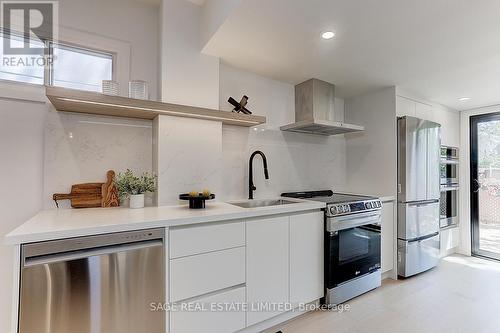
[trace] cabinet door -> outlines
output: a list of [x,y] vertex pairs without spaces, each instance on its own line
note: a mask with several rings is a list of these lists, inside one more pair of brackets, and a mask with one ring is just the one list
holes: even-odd
[[382,214],[381,219],[382,223],[381,232],[381,266],[382,272],[386,272],[393,269],[394,257],[394,243],[395,239],[394,234],[394,202],[384,202],[382,208]]
[[322,211],[290,216],[290,301],[295,307],[300,303],[308,303],[323,297],[324,291],[324,218]]
[[397,116],[410,116],[415,117],[416,111],[416,103],[413,101],[403,97],[399,96],[397,96],[396,103],[396,112]]
[[289,216],[280,217],[270,218],[248,221],[246,225],[247,249],[246,254],[247,276],[246,280],[248,309],[247,316],[247,326],[266,320],[281,313],[283,309],[271,308],[264,307],[288,302],[289,294]]
[[459,229],[460,228],[456,227],[455,228],[451,228],[445,229],[440,231],[440,257],[444,257],[453,253],[455,248],[458,247],[459,243]]
[[[178,310],[170,313],[171,332],[176,333],[231,333],[239,330],[245,328],[245,312],[237,307],[238,304],[243,304],[245,300],[245,287],[229,290],[215,294],[211,294],[205,297],[178,304]],[[231,307],[235,305],[234,309]]]
[[432,106],[427,104],[416,102],[415,105],[415,116],[418,118],[426,120],[433,120],[432,107]]

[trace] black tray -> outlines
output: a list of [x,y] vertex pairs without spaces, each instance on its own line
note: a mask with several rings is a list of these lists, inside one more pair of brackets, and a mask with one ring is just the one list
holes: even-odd
[[189,208],[192,209],[201,209],[205,208],[205,202],[206,200],[210,200],[215,198],[215,194],[210,194],[209,196],[205,196],[200,193],[200,195],[198,196],[192,196],[189,194],[180,194],[179,197],[180,200],[188,200],[189,202]]

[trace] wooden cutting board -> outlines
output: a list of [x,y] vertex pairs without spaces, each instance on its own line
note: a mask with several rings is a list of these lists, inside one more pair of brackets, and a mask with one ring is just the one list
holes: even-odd
[[119,205],[119,200],[116,188],[113,182],[115,173],[112,169],[107,172],[107,179],[105,183],[90,183],[76,184],[72,185],[70,194],[54,194],[53,198],[58,208],[58,200],[71,200],[71,207],[76,208],[112,207],[115,207]]

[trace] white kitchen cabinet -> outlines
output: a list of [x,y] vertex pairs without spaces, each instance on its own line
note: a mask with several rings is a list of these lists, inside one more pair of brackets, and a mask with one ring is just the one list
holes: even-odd
[[432,106],[430,105],[418,102],[415,102],[415,117],[431,121],[435,121],[435,118],[433,114]]
[[246,283],[245,282],[245,247],[239,247],[237,248],[174,259],[170,261],[170,286],[171,284],[170,298],[172,302],[182,300]]
[[382,223],[381,232],[381,267],[382,273],[392,270],[394,267],[394,244],[395,240],[394,229],[395,218],[394,213],[394,201],[387,201],[383,203],[382,208],[381,225]]
[[415,117],[416,113],[416,104],[414,101],[401,96],[397,96],[396,101],[396,112],[397,116],[410,116]]
[[234,222],[215,224],[209,224],[190,226],[185,226],[178,228],[172,228],[170,231],[170,249],[169,253],[171,258],[176,258],[233,248],[241,246],[245,246],[245,224],[243,220],[239,222]]
[[[204,297],[178,305],[180,309],[185,311],[172,311],[170,316],[171,328],[173,333],[231,333],[239,330],[245,328],[245,312],[237,308],[238,305],[244,304],[245,300],[245,287],[240,287]],[[230,307],[237,306],[234,308]]]
[[438,105],[436,105],[433,110],[434,114],[439,118],[435,121],[442,125],[441,135],[442,139],[442,144],[447,146],[460,147],[460,113],[455,111],[450,110]]
[[263,309],[263,311],[256,311],[259,305],[264,306],[288,302],[289,296],[289,216],[282,216],[278,217],[253,220],[246,222],[246,228],[247,247],[246,256],[246,274],[247,302],[250,309],[247,313],[247,327],[275,316],[282,312],[281,309]]
[[447,256],[455,252],[456,249],[459,245],[459,227],[450,228],[446,229],[440,231],[440,256],[443,257]]
[[290,216],[290,301],[292,305],[296,306],[300,303],[309,303],[322,297],[324,292],[324,216],[323,212],[314,212],[310,213]]

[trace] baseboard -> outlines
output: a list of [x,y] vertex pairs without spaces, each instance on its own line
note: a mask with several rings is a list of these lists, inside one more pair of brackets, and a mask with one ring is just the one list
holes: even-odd
[[395,270],[393,269],[388,271],[387,271],[383,273],[381,277],[382,281],[386,279],[390,279],[397,280],[397,274],[395,274]]
[[[301,310],[303,311],[295,310],[290,311],[286,312],[274,317],[241,330],[236,333],[257,333],[262,332],[271,328],[279,325],[283,325],[287,322],[292,320],[309,312],[308,310]],[[309,303],[319,305],[319,300]]]

